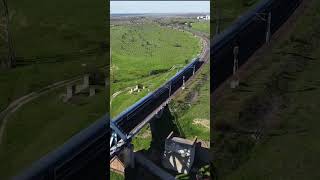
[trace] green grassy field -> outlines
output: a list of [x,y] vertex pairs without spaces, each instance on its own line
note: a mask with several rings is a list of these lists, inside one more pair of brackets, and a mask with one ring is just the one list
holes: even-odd
[[83,73],[86,69],[81,65],[86,64],[88,66],[104,66],[108,64],[106,53],[107,32],[105,23],[107,11],[101,7],[105,5],[103,2],[94,1],[89,3],[83,0],[77,1],[51,1],[47,0],[43,1],[38,0],[31,2],[13,0],[8,3],[11,18],[11,30],[15,52],[17,57],[18,67],[11,70],[0,70],[0,110],[3,110],[11,101],[20,97],[32,91],[58,81],[73,77]]
[[66,93],[64,88],[52,92],[42,96],[36,100],[29,103],[24,106],[11,116],[6,127],[0,148],[0,168],[2,169],[0,172],[0,177],[5,179],[30,165],[34,161],[56,148],[78,132],[87,127],[96,120],[100,118],[106,111],[105,109],[106,95],[103,91],[95,96],[88,98],[85,95],[76,97],[69,103],[63,103],[60,97],[61,94]]
[[[187,88],[178,95],[169,106],[171,110],[171,114],[174,115],[181,128],[181,135],[188,139],[193,140],[196,136],[200,139],[209,143],[210,139],[210,101],[209,97],[210,93],[209,76],[209,63],[203,69],[199,75],[189,84]],[[152,138],[151,133],[150,127],[146,125],[141,131],[133,140],[136,152],[137,151],[150,148],[151,138]]]
[[124,180],[125,178],[123,176],[113,172],[110,172],[110,180]]
[[[111,88],[112,95],[113,94],[119,91],[124,91],[112,100],[111,111],[112,117],[119,113],[150,92],[157,88],[172,77],[175,73],[189,62],[200,53],[201,47],[199,39],[195,37],[190,33],[164,28],[157,25],[148,23],[149,24],[137,25],[125,25],[115,26],[111,28],[112,67],[111,74],[112,83]],[[129,89],[139,84],[145,86],[145,89],[138,93],[128,94]]]
[[209,78],[210,74],[210,70],[209,68],[210,64],[206,64],[202,70],[192,82],[188,85],[186,89],[181,92],[174,100],[172,105],[176,112],[178,121],[182,129],[184,136],[189,139],[193,139],[196,135],[200,139],[206,141],[210,141],[210,82]]
[[203,22],[195,22],[191,24],[192,28],[193,29],[197,31],[199,31],[204,32],[209,34],[210,32],[210,21],[205,21]]
[[[219,105],[216,109],[217,114],[216,118],[219,125],[215,124],[218,134],[212,139],[216,141],[217,152],[215,155],[221,157],[216,160],[215,166],[223,179],[317,179],[320,175],[317,170],[319,159],[318,153],[320,149],[318,139],[320,134],[317,128],[319,124],[317,118],[320,114],[319,108],[319,71],[320,65],[319,61],[320,57],[319,50],[320,38],[317,34],[319,33],[319,12],[320,2],[313,0],[310,4],[305,14],[296,20],[296,25],[286,37],[274,45],[269,55],[259,59],[259,63],[251,67],[248,76],[242,80],[242,85],[234,91],[229,90],[225,91],[223,98],[218,101]],[[233,133],[226,133],[226,129],[240,129],[248,131],[253,130],[258,127],[263,127],[262,137],[258,140],[244,134],[231,135]],[[233,112],[228,114],[225,112]]]
[[146,125],[141,131],[141,132],[136,135],[132,142],[134,146],[134,150],[137,151],[149,149],[151,144],[152,139],[151,130],[149,125]]
[[[27,2],[15,0],[8,2],[11,19],[11,28],[14,47],[17,58],[17,67],[0,71],[0,112],[12,101],[26,94],[40,89],[50,84],[81,75],[93,68],[107,66],[108,62],[106,53],[108,48],[107,40],[108,29],[106,30],[107,11],[103,8],[106,4],[102,2],[94,1],[90,2],[84,1],[39,1]],[[92,123],[106,113],[107,93],[102,88],[96,96],[88,98],[83,95],[77,97],[69,103],[62,103],[61,95],[66,91],[65,87],[44,95],[23,106],[14,114],[10,116],[4,132],[3,140],[0,146],[0,179],[6,179],[28,166],[33,162],[62,144],[71,137]]]

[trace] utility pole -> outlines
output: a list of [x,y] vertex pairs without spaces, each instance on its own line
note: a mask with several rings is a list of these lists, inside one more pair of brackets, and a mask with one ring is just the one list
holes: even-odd
[[239,46],[238,44],[234,47],[233,52],[234,57],[233,72],[233,77],[230,84],[231,88],[233,89],[239,86],[239,78],[237,74],[236,73],[239,67],[238,63],[239,57]]
[[269,44],[270,43],[271,33],[271,21],[272,15],[270,11],[267,15],[267,23],[266,38],[266,44]]
[[1,0],[0,11],[0,41],[2,45],[1,47],[0,45],[1,51],[0,49],[1,54],[0,55],[1,67],[4,68],[11,68],[15,66],[16,65],[14,48],[13,47],[13,43],[11,34],[10,29],[10,16],[8,7],[7,0]]

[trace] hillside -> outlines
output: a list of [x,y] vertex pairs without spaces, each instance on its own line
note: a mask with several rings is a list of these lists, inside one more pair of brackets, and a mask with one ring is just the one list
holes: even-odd
[[[0,121],[0,179],[7,179],[27,167],[33,162],[59,146],[71,137],[105,114],[107,105],[105,104],[107,97],[103,86],[98,86],[96,96],[89,97],[85,92],[66,103],[62,99],[66,91],[66,86],[72,83],[62,83],[61,87],[55,84],[79,77],[73,83],[82,84],[81,79],[84,73],[108,65],[107,54],[108,49],[106,23],[106,12],[102,7],[106,4],[96,1],[43,1],[38,0],[30,2],[13,0],[8,3],[11,20],[11,29],[17,61],[16,67],[9,69],[0,69],[0,110],[1,114]],[[14,103],[9,111],[3,111],[11,103],[25,95],[32,98],[25,98]]]
[[319,147],[317,139],[319,138],[318,121],[320,100],[319,93],[319,61],[320,57],[319,50],[320,38],[317,34],[319,30],[319,12],[320,2],[313,0],[304,2],[294,17],[280,33],[269,49],[265,49],[264,53],[260,53],[258,57],[254,58],[254,62],[246,69],[246,73],[242,77],[240,86],[234,90],[226,89],[223,95],[217,99],[215,122],[214,127],[215,133],[212,140],[217,145],[214,150],[216,158],[215,167],[220,179],[318,179],[319,175],[317,167]]
[[0,71],[0,110],[2,110],[12,101],[26,94],[50,84],[63,80],[74,77],[85,72],[86,68],[81,65],[85,63],[87,67],[94,66],[106,66],[108,62],[106,53],[107,47],[106,15],[107,12],[102,8],[101,2],[96,1],[89,3],[83,0],[66,2],[61,0],[55,1],[44,0],[44,1],[37,0],[32,2],[14,0],[8,2],[10,17],[11,15],[11,31],[15,53],[17,57],[17,67],[13,69]]
[[[111,88],[111,97],[112,101],[111,108],[111,113],[113,117],[118,114],[147,94],[157,88],[171,78],[174,74],[188,63],[200,53],[200,41],[190,33],[170,29],[162,27],[156,24],[145,23],[138,25],[119,25],[111,28],[111,50],[112,54],[111,79],[112,83]],[[129,93],[130,89],[134,89],[136,85],[140,85],[141,91],[139,92]]]

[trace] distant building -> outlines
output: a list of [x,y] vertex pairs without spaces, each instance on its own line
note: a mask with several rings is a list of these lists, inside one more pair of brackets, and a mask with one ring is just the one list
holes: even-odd
[[207,16],[197,16],[197,19],[200,20],[210,20],[210,15],[205,15]]

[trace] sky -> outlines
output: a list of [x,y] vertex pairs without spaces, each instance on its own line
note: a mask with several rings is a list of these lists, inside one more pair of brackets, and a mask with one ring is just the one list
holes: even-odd
[[111,1],[110,4],[111,8],[110,9],[111,14],[132,14],[153,13],[205,13],[209,13],[210,11],[210,1]]

